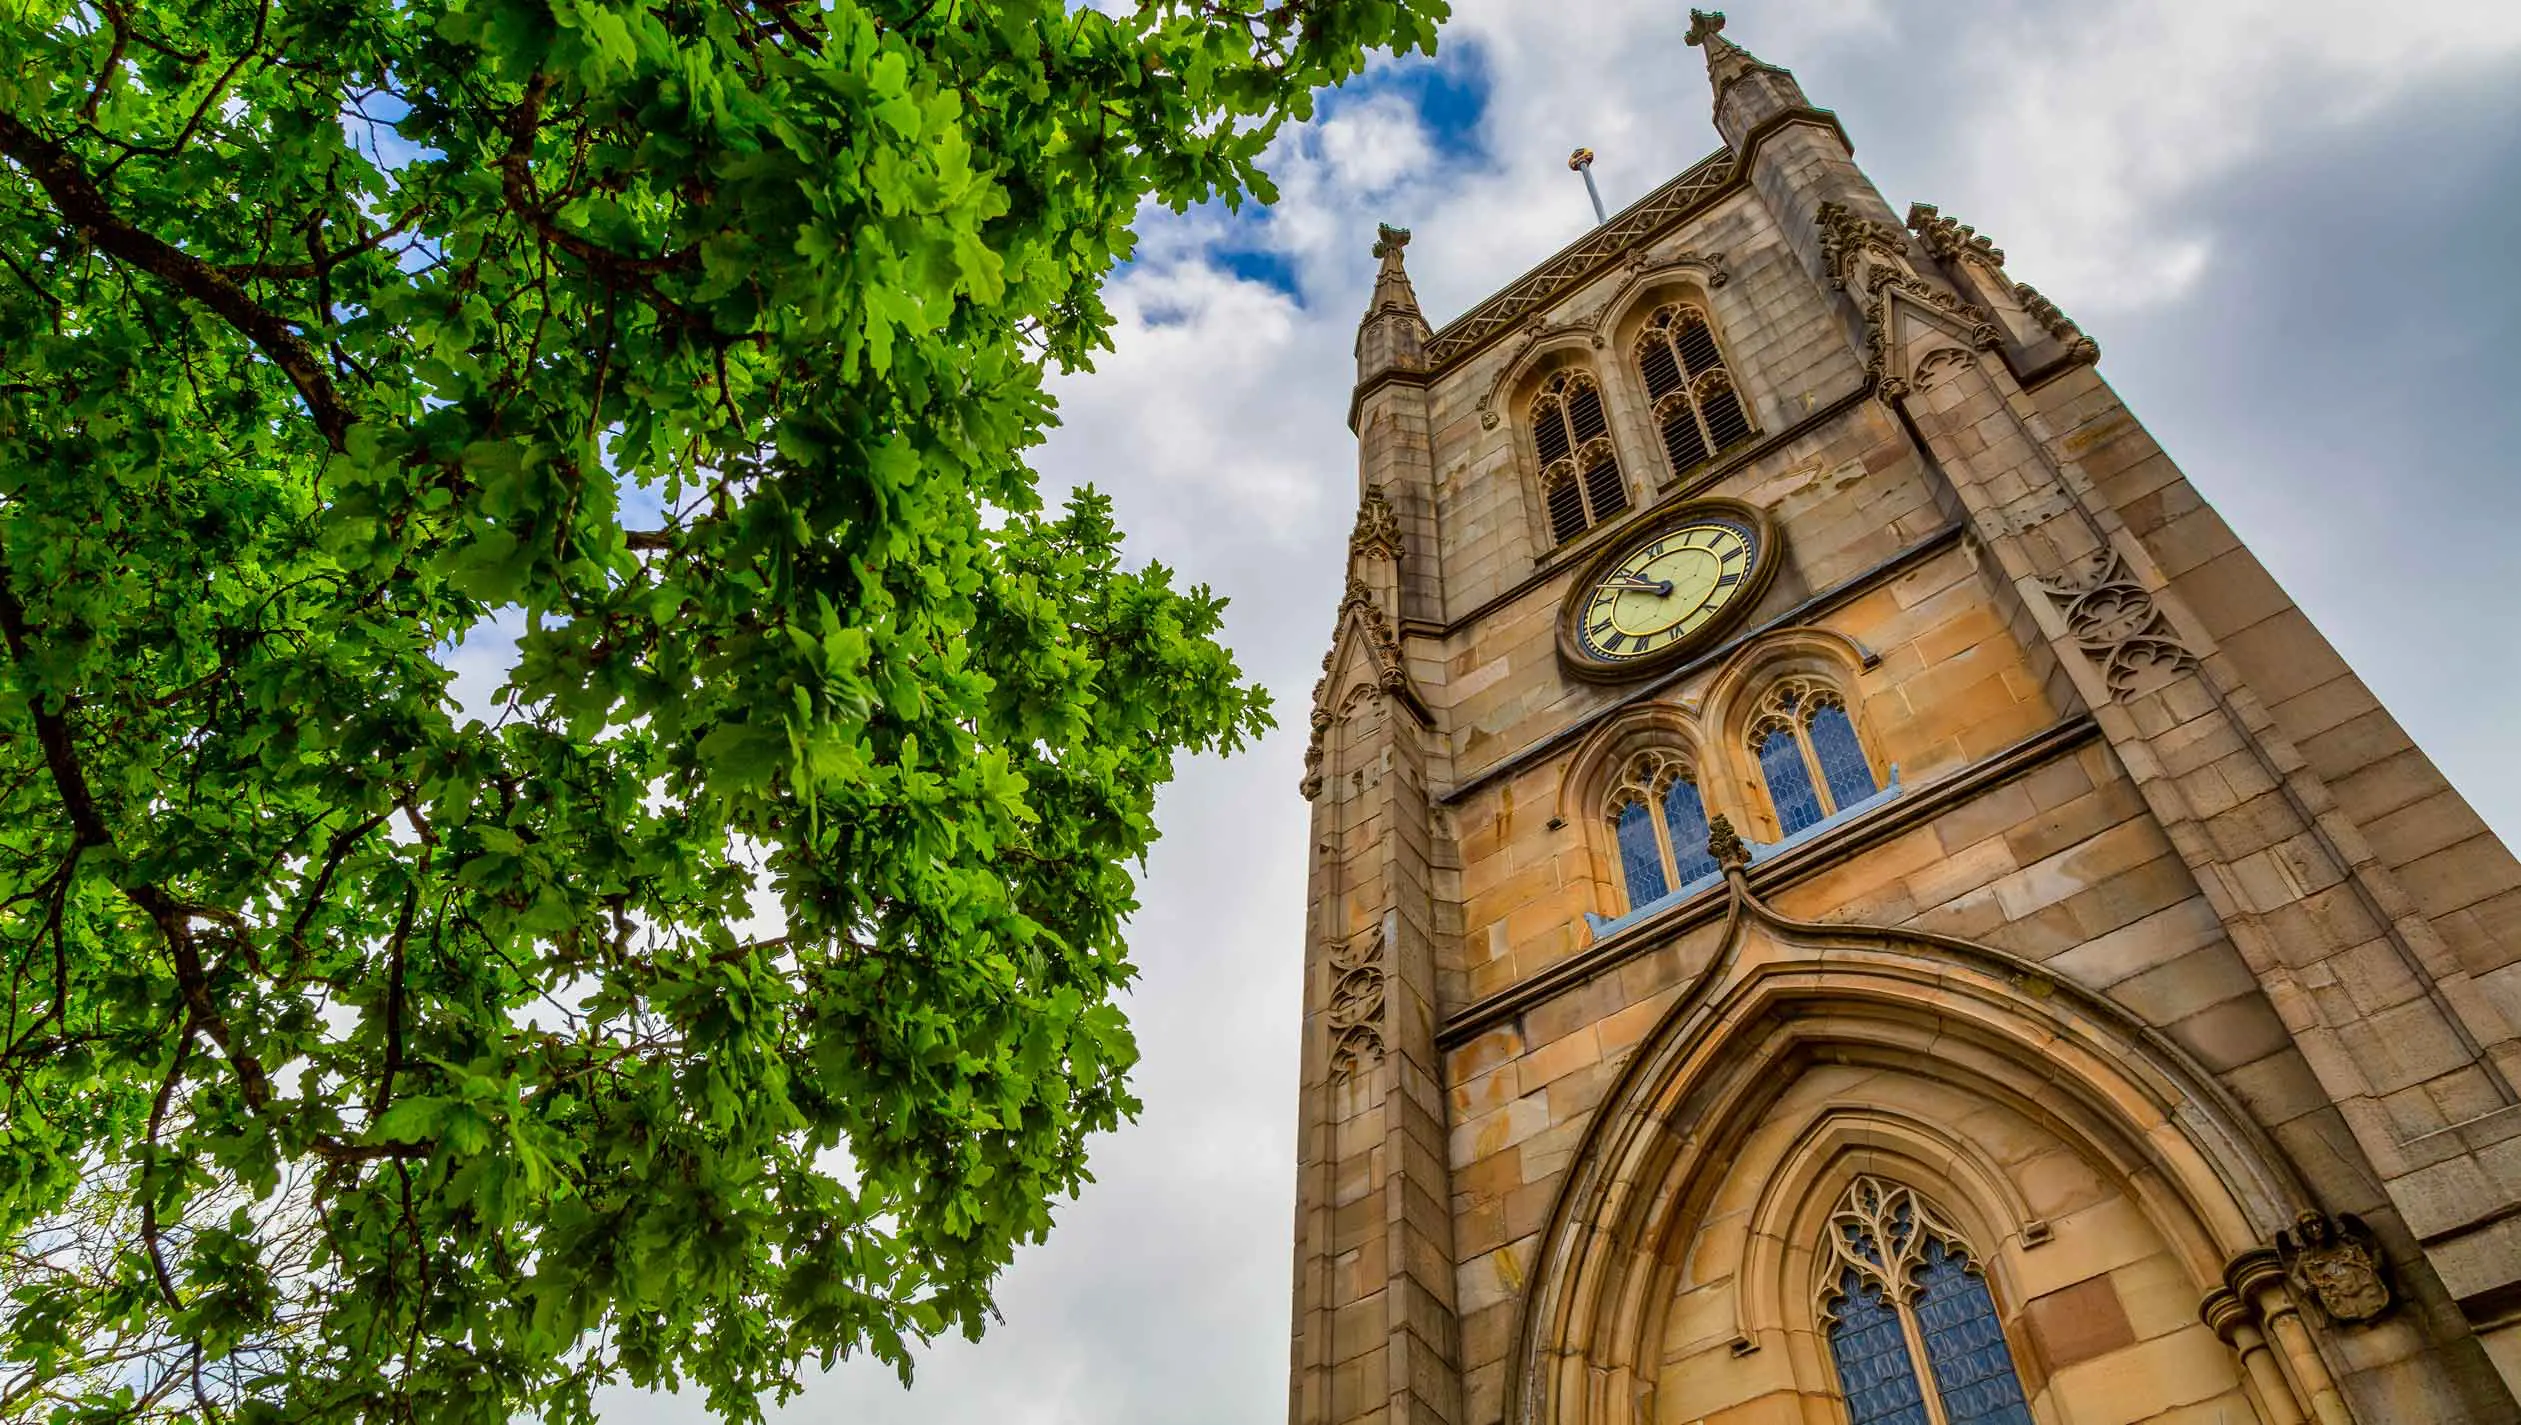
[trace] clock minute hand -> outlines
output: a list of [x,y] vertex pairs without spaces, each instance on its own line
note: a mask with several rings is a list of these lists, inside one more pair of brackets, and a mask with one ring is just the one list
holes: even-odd
[[1627,575],[1621,575],[1605,582],[1606,586],[1625,591],[1649,592],[1668,597],[1674,590],[1674,583],[1668,580],[1650,581]]

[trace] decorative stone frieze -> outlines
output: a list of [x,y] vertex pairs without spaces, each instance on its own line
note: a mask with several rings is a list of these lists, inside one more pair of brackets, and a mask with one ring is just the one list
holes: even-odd
[[1427,344],[1425,351],[1428,368],[1443,369],[1515,326],[1565,293],[1617,265],[1637,246],[1711,201],[1735,179],[1738,167],[1731,152],[1720,150],[1588,233],[1513,284],[1444,327]]
[[1327,962],[1331,980],[1326,1015],[1329,1037],[1329,1079],[1334,1084],[1346,1083],[1382,1061],[1386,1048],[1383,1021],[1385,981],[1382,929],[1378,926],[1332,949]]
[[2062,574],[2037,581],[2062,614],[2079,646],[2101,670],[2114,699],[2126,702],[2197,669],[2198,660],[2161,613],[2151,593],[2134,577],[2115,550],[2102,549],[2084,557]]

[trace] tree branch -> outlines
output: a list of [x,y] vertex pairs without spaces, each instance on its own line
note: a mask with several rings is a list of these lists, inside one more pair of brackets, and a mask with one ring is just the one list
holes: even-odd
[[97,183],[65,148],[30,129],[13,114],[0,111],[0,155],[20,164],[44,191],[64,220],[98,249],[124,263],[155,276],[221,317],[258,347],[294,384],[330,447],[340,451],[355,416],[337,392],[324,365],[281,317],[256,303],[222,271],[122,219],[107,202]]

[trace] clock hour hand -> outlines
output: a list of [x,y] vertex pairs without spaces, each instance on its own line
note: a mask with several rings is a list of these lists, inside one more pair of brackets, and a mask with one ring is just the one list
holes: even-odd
[[1651,581],[1628,575],[1620,575],[1604,581],[1604,587],[1615,590],[1649,592],[1668,597],[1673,591],[1675,586],[1671,580]]

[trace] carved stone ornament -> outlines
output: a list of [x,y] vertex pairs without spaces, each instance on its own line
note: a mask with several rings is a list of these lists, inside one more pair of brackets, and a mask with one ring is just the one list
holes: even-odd
[[1330,672],[1341,648],[1347,641],[1352,614],[1360,631],[1365,652],[1375,671],[1374,681],[1359,685],[1355,691],[1398,694],[1408,689],[1408,677],[1399,642],[1376,596],[1363,582],[1352,577],[1337,615],[1333,645],[1323,658],[1323,675],[1314,688],[1310,735],[1304,759],[1306,770],[1298,789],[1308,801],[1317,796],[1324,785],[1321,771],[1326,733],[1339,716],[1354,710],[1353,694],[1336,715],[1331,708]]
[[1955,347],[1943,347],[1930,352],[1916,363],[1912,379],[1913,388],[1920,392],[1930,389],[1951,375],[1970,366],[1977,359]]
[[1716,199],[1738,177],[1738,166],[1730,150],[1719,150],[1586,234],[1530,272],[1436,332],[1424,348],[1430,371],[1449,366],[1496,338],[1517,328],[1527,317],[1620,263],[1632,251]]
[[1728,872],[1748,868],[1751,859],[1748,847],[1724,814],[1718,812],[1709,818],[1706,851],[1721,869]]
[[1411,240],[1411,230],[1378,222],[1378,235],[1370,254],[1378,259],[1396,258]]
[[2114,700],[2126,701],[2155,690],[2198,668],[2198,660],[2159,610],[2150,592],[2135,578],[2115,550],[2102,549],[2086,557],[2065,573],[2037,581],[2058,608],[2083,651],[2099,666]]
[[1403,556],[1403,542],[1396,513],[1380,485],[1370,485],[1361,500],[1349,543],[1352,557],[1362,558],[1379,557],[1398,562]]
[[1940,1244],[1947,1253],[1973,1263],[1978,1255],[1965,1236],[1921,1196],[1905,1185],[1863,1174],[1850,1183],[1831,1216],[1825,1238],[1828,1251],[1819,1264],[1819,1303],[1824,1319],[1836,1319],[1845,1273],[1852,1270],[1858,1279],[1893,1299],[1912,1299],[1918,1289],[1917,1273],[1929,1262],[1929,1244]]
[[2389,1307],[2392,1296],[2383,1270],[2379,1243],[2369,1228],[2353,1213],[2331,1217],[2307,1208],[2297,1215],[2295,1229],[2278,1232],[2275,1245],[2296,1297],[2314,1300],[2331,1319],[2344,1325],[2372,1321]]
[[1348,1082],[1381,1061],[1385,1052],[1383,1021],[1385,974],[1383,963],[1383,934],[1380,926],[1331,949],[1328,965],[1331,981],[1326,1017],[1329,1039],[1329,1081],[1335,1085]]
[[2097,362],[2100,353],[2097,343],[2086,335],[2059,307],[2028,284],[2016,284],[2013,289],[2016,299],[2022,303],[2027,314],[2067,348],[2068,359],[2084,363]]
[[1908,257],[1905,234],[1898,226],[1862,217],[1842,203],[1825,201],[1817,211],[1823,257],[1833,284],[1856,300],[1863,318],[1868,346],[1867,374],[1874,380],[1877,397],[1888,404],[1907,396],[1912,389],[1908,375],[1894,369],[1890,304],[1895,294],[1943,318],[1973,348],[1987,350],[2002,346],[2002,332],[1988,315],[1945,288],[1918,275]]
[[2004,253],[1993,245],[1992,241],[1969,226],[1941,214],[1936,205],[1918,202],[1913,204],[1907,216],[1907,227],[1917,234],[1922,245],[1937,260],[1953,264],[1972,257],[2001,269],[2005,260]]

